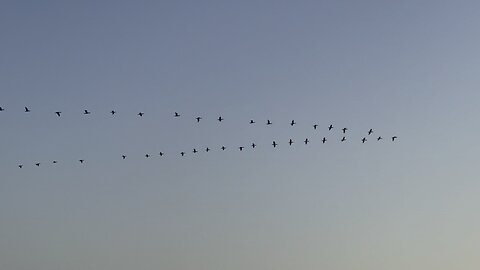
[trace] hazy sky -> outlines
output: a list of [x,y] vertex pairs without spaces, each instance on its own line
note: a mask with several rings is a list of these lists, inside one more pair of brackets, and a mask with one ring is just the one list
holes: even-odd
[[[480,96],[480,1],[6,1],[0,4],[0,106],[6,109],[0,113],[0,269],[19,270],[123,270],[138,269],[257,270],[326,269],[332,270],[479,269],[480,231],[480,184],[478,171]],[[376,131],[372,136],[399,136],[398,142],[359,141],[371,127]],[[349,127],[347,143],[340,143],[340,127]],[[256,142],[260,147],[240,152],[234,148]],[[215,150],[193,156],[192,147],[203,149],[207,146]],[[301,143],[307,136],[312,141],[307,147]],[[286,144],[290,137],[296,141],[292,148]],[[204,117],[200,124],[194,123],[196,115]],[[275,149],[270,145],[273,139],[281,144]],[[221,114],[226,120],[220,124],[215,119]],[[265,125],[267,118],[275,122],[270,128]],[[292,128],[288,124],[293,118],[299,123]],[[93,112],[88,116],[81,115],[84,108]],[[33,111],[26,115],[22,107],[27,106]],[[177,119],[172,116],[176,110],[183,115]],[[316,122],[321,126],[316,132],[311,126]],[[336,128],[330,132],[326,128],[331,122]],[[325,145],[319,141],[325,135],[329,140]],[[119,112],[112,118],[109,113],[113,108]],[[178,156],[181,150],[188,152],[185,158]],[[63,111],[62,117],[55,116],[54,111]],[[160,150],[167,154],[161,158],[157,155]],[[145,112],[142,119],[135,114]]]

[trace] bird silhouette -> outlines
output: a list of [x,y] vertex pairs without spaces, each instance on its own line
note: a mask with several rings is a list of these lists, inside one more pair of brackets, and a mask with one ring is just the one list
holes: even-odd
[[268,119],[266,125],[271,125],[273,123],[269,120]]
[[341,143],[342,142],[346,141],[346,137],[344,137],[341,139]]
[[163,152],[159,152],[159,156],[163,156],[165,154]]
[[197,153],[198,152],[194,147],[192,152],[194,153]]
[[92,113],[91,112],[87,110],[84,110],[84,115],[88,115]]
[[304,141],[304,144],[307,145],[309,141],[307,137]]
[[174,117],[180,117],[180,114],[177,112],[175,112],[174,115]]
[[345,134],[348,129],[349,128],[343,128],[342,130],[344,134]]
[[248,123],[253,124],[256,122],[253,120],[254,119],[250,120],[250,122]]
[[61,116],[61,112],[59,111],[55,112],[55,113],[59,118]]
[[323,145],[327,140],[325,137],[323,137],[322,141]]
[[393,143],[394,140],[395,142],[395,139],[399,138],[396,136],[394,136],[391,138]]
[[0,107],[0,112],[6,110],[2,107]]
[[58,162],[55,160],[53,160],[52,163],[55,164]]
[[142,116],[146,113],[142,112],[139,112],[137,115],[141,117],[144,117]]
[[373,129],[371,129],[368,131],[368,135],[371,135],[373,133]]
[[30,109],[28,107],[24,107],[24,109],[26,113],[30,112]]
[[377,139],[377,141],[379,141],[383,139],[380,135]]
[[362,143],[364,143],[368,140],[365,138],[366,137],[362,138]]
[[116,111],[115,110],[111,110],[110,114],[111,112],[111,116],[112,115],[116,114]]
[[23,165],[21,164],[18,165],[19,168],[23,168]]
[[314,124],[313,126],[314,130],[316,130],[318,126],[318,124]]
[[274,140],[272,144],[274,148],[278,145],[277,144]]
[[290,146],[293,144],[293,140],[291,138],[288,143]]
[[224,120],[224,117],[223,119],[220,115],[217,120],[220,122]]
[[252,148],[255,148],[257,145],[254,143],[251,144]]
[[148,158],[151,156],[149,154],[145,154],[145,157]]
[[210,150],[208,147],[204,150],[207,152],[211,151]]
[[294,126],[296,123],[293,119],[290,123],[291,126]]
[[39,167],[41,163],[37,163],[35,164],[38,168]]
[[332,128],[333,130],[333,125],[330,125],[328,128],[329,132]]
[[185,152],[182,152],[180,153],[182,157],[185,155]]
[[122,155],[122,159],[125,160],[126,159],[126,155]]
[[201,121],[200,120],[203,118],[201,117],[197,117],[195,118],[197,121],[197,123]]
[[78,161],[82,164],[85,162],[83,161],[85,160],[81,159]]
[[222,146],[221,149],[224,150],[227,148],[224,146]]
[[241,151],[243,151],[244,147],[242,146],[240,146],[239,149]]

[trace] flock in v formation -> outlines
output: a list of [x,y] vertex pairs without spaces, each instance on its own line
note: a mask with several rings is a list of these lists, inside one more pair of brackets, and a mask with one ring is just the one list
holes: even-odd
[[[374,133],[374,130],[371,128],[365,133],[368,134],[359,141],[363,143],[367,142],[369,137]],[[349,129],[345,127],[341,129],[343,135],[339,142],[346,142],[347,139],[346,134]],[[381,136],[375,136],[372,138],[378,142],[385,139]],[[391,142],[395,142],[398,137],[394,135],[389,138]],[[54,114],[58,117],[62,116],[62,111],[55,111]],[[173,117],[178,118],[182,116],[178,112],[174,112]],[[225,120],[221,115],[216,119],[219,123]],[[203,118],[198,116],[194,119],[199,124]],[[31,113],[31,111],[28,107],[24,107],[24,113]],[[86,109],[83,112],[84,115],[89,115],[93,113]],[[335,128],[332,123],[326,128],[330,131]],[[314,130],[320,129],[318,124],[313,124],[312,126]],[[178,153],[180,156],[184,157],[188,153],[183,151]],[[123,153],[119,158],[123,159],[123,160],[127,159],[127,155]],[[291,120],[289,124],[292,126],[296,125],[296,120]],[[272,143],[273,148],[277,148],[278,144],[275,140]],[[238,146],[238,151],[242,151],[247,147],[243,146]],[[191,153],[195,154],[199,152],[200,150],[193,148]],[[118,112],[112,109],[109,113],[113,116]],[[257,144],[253,143],[249,146],[253,149],[257,148]],[[87,161],[84,159],[80,159],[77,161],[81,164],[83,164]],[[266,125],[268,126],[273,124],[272,120],[267,120]],[[328,140],[324,136],[321,141],[324,145]],[[291,146],[295,142],[291,139],[286,143]],[[40,167],[42,163],[37,161],[33,166]],[[146,114],[143,112],[139,112],[137,117],[142,117]],[[311,141],[307,138],[302,142],[306,145]],[[207,153],[213,150],[208,147],[203,150]],[[224,151],[228,148],[222,145],[219,149]],[[255,120],[251,119],[248,124],[256,124]],[[145,154],[145,158],[149,158],[152,156],[149,153]],[[0,112],[4,112],[6,109],[0,106]],[[25,164],[18,164],[18,168],[23,168]],[[163,156],[166,154],[163,152],[159,152],[158,155]],[[56,164],[58,163],[57,159],[50,162]]]

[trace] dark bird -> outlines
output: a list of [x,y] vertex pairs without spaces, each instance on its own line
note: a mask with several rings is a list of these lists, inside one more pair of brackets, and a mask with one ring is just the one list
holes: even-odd
[[165,154],[163,152],[159,152],[159,156],[163,156]]
[[341,139],[341,143],[342,142],[346,141],[346,137],[344,137]]
[[224,120],[224,117],[223,119],[220,115],[217,120],[220,122]]
[[343,128],[342,130],[344,134],[345,134],[348,129],[349,128]]
[[21,164],[18,165],[19,168],[23,168],[23,165]]
[[174,115],[174,117],[180,117],[180,114],[177,112],[175,112]]
[[113,115],[117,113],[115,112],[117,111],[113,110],[110,112],[112,116]]
[[254,143],[251,144],[252,148],[255,148],[257,145]]
[[182,157],[185,155],[185,152],[182,152],[180,153]]
[[367,140],[365,137],[362,139],[362,143],[365,143]]
[[383,139],[380,135],[377,139],[377,141],[379,141]]
[[293,140],[291,139],[290,138],[289,142],[288,142],[290,146],[293,144]]
[[78,161],[82,164],[85,162],[83,161],[85,160],[81,159]]
[[204,150],[207,152],[211,151],[210,150],[208,147]]
[[293,119],[290,123],[291,126],[294,126],[296,123]]
[[313,126],[314,130],[316,130],[318,126],[318,124],[314,124]]
[[224,146],[222,146],[221,149],[224,150],[227,148]]
[[325,137],[323,137],[322,142],[323,144],[327,141]]
[[38,167],[40,166],[40,163],[38,163],[34,164]]
[[142,112],[139,112],[137,115],[141,117],[144,117],[142,116],[146,113]]
[[0,112],[6,110],[2,107],[0,107]]
[[244,147],[242,146],[240,146],[239,149],[241,151],[243,151]]
[[149,154],[145,154],[145,157],[148,158],[151,156]]
[[368,131],[368,135],[371,135],[373,133],[373,129],[371,129]]
[[125,160],[126,159],[126,155],[122,155],[122,159]]
[[197,153],[198,152],[194,147],[193,152],[193,153]]
[[59,111],[55,112],[55,113],[59,118],[61,116],[61,112]]
[[253,124],[256,122],[254,120],[249,120],[251,121],[248,123]]
[[203,118],[201,117],[196,117],[197,123],[201,121],[200,120]]
[[269,120],[268,119],[266,125],[271,125],[273,123]]
[[304,141],[304,144],[307,145],[309,141],[307,137]]
[[91,112],[87,110],[84,110],[84,114],[87,115],[91,114]]
[[24,107],[26,113],[30,112],[30,109],[28,107]]
[[332,128],[333,130],[333,125],[330,125],[328,128],[329,132]]
[[396,138],[397,140],[397,136],[394,136],[391,138],[393,143],[393,140],[394,142]]
[[58,162],[55,160],[51,163],[56,164]]
[[274,148],[278,145],[277,144],[274,140],[272,144]]

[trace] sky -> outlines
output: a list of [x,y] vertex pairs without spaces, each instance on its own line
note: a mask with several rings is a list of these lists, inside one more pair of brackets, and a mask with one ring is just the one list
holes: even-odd
[[[0,10],[0,106],[6,110],[0,113],[0,268],[15,270],[227,269],[232,270],[257,269],[328,269],[332,270],[479,269],[480,233],[478,159],[480,60],[480,3],[476,1],[56,1],[3,1]],[[341,127],[349,127],[346,143],[341,143]],[[202,151],[195,156],[191,152],[194,147]],[[220,123],[214,119],[220,115],[226,119]],[[375,132],[369,137],[365,134],[371,127]],[[293,118],[297,123],[293,128],[288,124]],[[311,142],[306,146],[301,142],[307,137]],[[259,145],[253,151],[249,145],[253,142]],[[399,136],[394,144],[388,138]],[[386,139],[377,143],[376,135]],[[85,108],[93,114],[82,115]],[[32,112],[22,112],[27,105]],[[264,125],[269,118],[274,125]],[[273,139],[280,145],[272,148]]]

